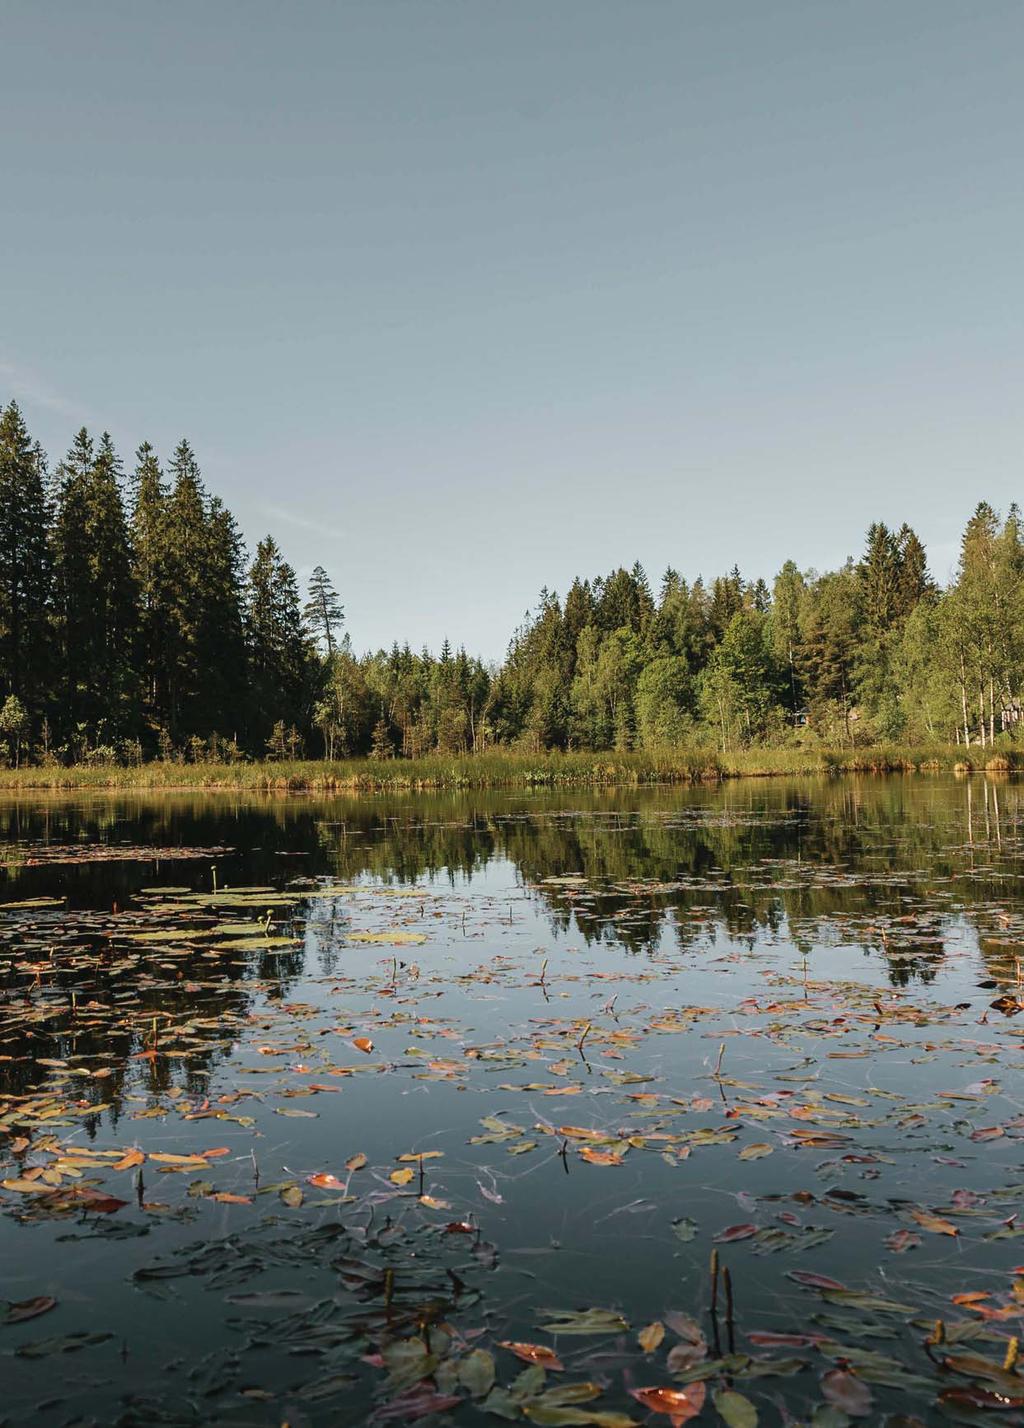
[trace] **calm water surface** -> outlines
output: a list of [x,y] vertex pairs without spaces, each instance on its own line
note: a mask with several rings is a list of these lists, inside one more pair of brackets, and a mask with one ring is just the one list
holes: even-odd
[[[46,1424],[599,1423],[686,1421],[720,1421],[778,1423],[1024,1422],[1004,1355],[1018,1327],[1023,1115],[1016,956],[1024,954],[1022,792],[1017,782],[921,778],[735,783],[713,789],[332,799],[208,796],[25,798],[1,804],[0,1243],[6,1300],[20,1306],[0,1328],[4,1375],[0,1422]],[[710,1315],[712,1248],[730,1272],[734,1313]],[[531,1367],[507,1342],[554,1351],[562,1368]],[[650,1387],[688,1398],[636,1398]]]

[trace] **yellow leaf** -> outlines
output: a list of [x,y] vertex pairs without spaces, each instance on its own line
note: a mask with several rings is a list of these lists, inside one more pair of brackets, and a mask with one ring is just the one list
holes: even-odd
[[959,1234],[958,1228],[948,1220],[916,1208],[911,1210],[911,1214],[915,1221],[925,1229],[933,1233],[954,1236]]
[[749,1161],[758,1159],[764,1157],[773,1153],[773,1147],[767,1143],[753,1143],[743,1148],[739,1154],[739,1159],[743,1161]]
[[655,1351],[664,1339],[665,1327],[660,1321],[654,1321],[638,1333],[638,1342],[645,1353],[651,1353]]

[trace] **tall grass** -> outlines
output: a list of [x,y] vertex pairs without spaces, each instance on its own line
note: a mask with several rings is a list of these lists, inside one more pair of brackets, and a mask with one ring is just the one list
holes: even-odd
[[416,760],[291,761],[230,764],[155,762],[129,767],[110,765],[55,766],[0,770],[0,790],[37,789],[65,790],[115,788],[151,790],[197,788],[292,792],[366,792],[472,788],[572,787],[707,782],[723,778],[933,771],[968,771],[1010,772],[1024,768],[1024,755],[1011,750],[962,750],[953,746],[919,747],[888,746],[849,750],[812,748],[753,749],[724,754],[676,749],[623,753],[548,752],[534,755],[504,750],[465,756],[430,755]]

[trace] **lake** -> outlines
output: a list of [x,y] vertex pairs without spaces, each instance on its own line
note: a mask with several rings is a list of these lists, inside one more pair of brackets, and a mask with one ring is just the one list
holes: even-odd
[[1022,1065],[1024,806],[1016,780],[933,776],[822,781],[763,780],[693,788],[318,799],[223,795],[22,797],[1,802],[0,1223],[5,1424],[325,1425],[367,1423],[711,1424],[1024,1423],[1015,1344],[1024,1302]]

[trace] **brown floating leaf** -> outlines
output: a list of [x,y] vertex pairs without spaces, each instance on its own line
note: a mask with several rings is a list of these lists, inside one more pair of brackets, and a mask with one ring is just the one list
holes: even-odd
[[747,1223],[728,1227],[714,1237],[714,1241],[722,1243],[731,1243],[753,1237],[757,1232],[757,1227],[753,1224]]
[[344,1183],[331,1173],[323,1172],[316,1173],[307,1177],[307,1182],[317,1188],[326,1189],[344,1189]]
[[738,1158],[742,1161],[750,1161],[765,1157],[773,1153],[773,1148],[769,1143],[763,1142],[749,1144],[740,1152]]
[[706,1395],[706,1385],[702,1382],[696,1382],[683,1389],[664,1387],[649,1387],[630,1390],[631,1395],[649,1411],[668,1416],[674,1424],[681,1424],[697,1416],[703,1407]]
[[788,1272],[787,1277],[796,1282],[806,1286],[826,1290],[841,1291],[847,1287],[833,1278],[813,1272],[807,1271],[794,1270]]
[[821,1378],[822,1391],[826,1399],[834,1406],[852,1417],[867,1417],[871,1410],[872,1396],[868,1385],[849,1371],[837,1367],[823,1374]]
[[584,1145],[579,1151],[580,1158],[589,1163],[604,1166],[616,1166],[623,1164],[623,1156],[612,1152],[597,1150]]
[[958,1227],[948,1220],[926,1211],[914,1208],[910,1212],[914,1220],[925,1229],[933,1233],[954,1236],[959,1234]]
[[564,1365],[552,1349],[546,1346],[518,1341],[499,1341],[499,1346],[508,1350],[525,1362],[532,1364],[537,1364],[548,1370],[559,1371],[564,1370]]
[[48,1312],[56,1307],[57,1299],[51,1296],[39,1296],[27,1300],[10,1303],[2,1321],[6,1324],[13,1324],[23,1322],[37,1317]]

